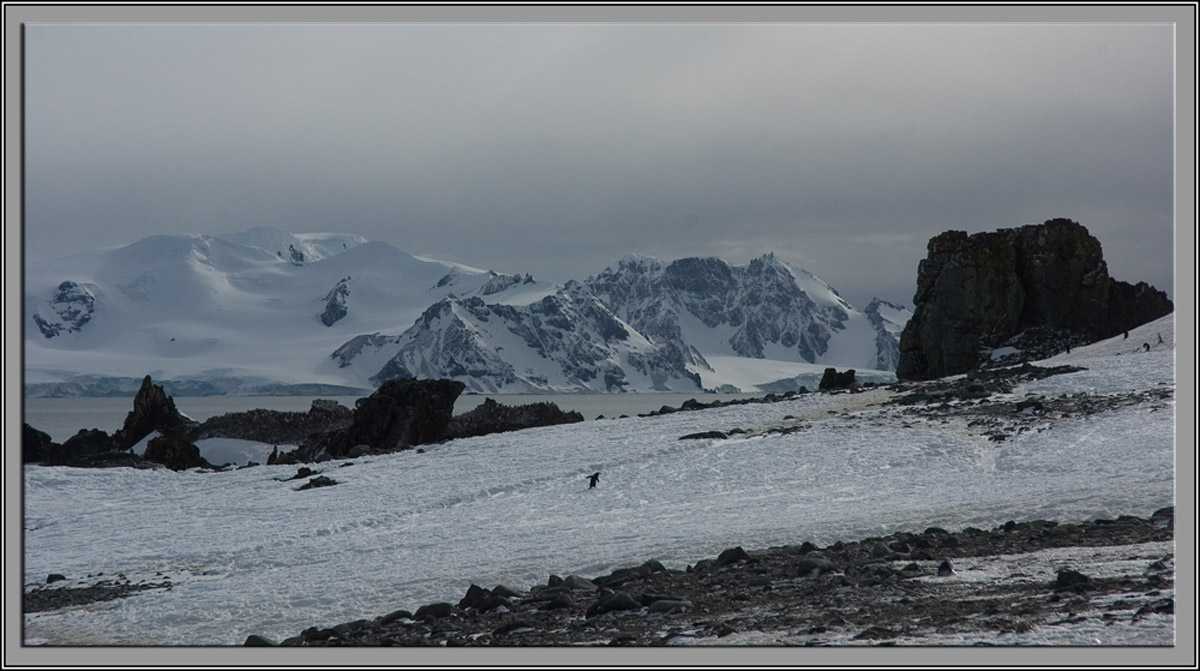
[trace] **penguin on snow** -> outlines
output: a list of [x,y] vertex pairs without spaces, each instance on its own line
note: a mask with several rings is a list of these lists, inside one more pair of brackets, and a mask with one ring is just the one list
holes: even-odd
[[600,472],[597,472],[587,477],[589,481],[589,489],[595,488],[597,484],[599,478],[601,474]]

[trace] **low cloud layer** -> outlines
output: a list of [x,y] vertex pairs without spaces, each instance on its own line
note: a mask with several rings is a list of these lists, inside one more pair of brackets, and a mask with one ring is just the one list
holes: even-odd
[[388,242],[413,253],[556,281],[586,278],[631,251],[668,259],[713,254],[739,264],[770,251],[826,280],[860,308],[874,296],[909,305],[928,238],[948,228],[976,232],[1068,217],[1085,225],[1102,243],[1112,276],[1172,291],[1174,34],[1171,25],[556,24],[74,25],[35,24],[25,28],[26,258],[31,260],[168,232],[219,234],[267,224],[296,232],[345,231]]

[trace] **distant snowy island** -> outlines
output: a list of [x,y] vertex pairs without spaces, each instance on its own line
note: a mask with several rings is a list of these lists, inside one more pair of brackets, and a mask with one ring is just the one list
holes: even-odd
[[877,299],[859,311],[822,280],[769,254],[740,266],[715,258],[689,258],[668,262],[630,254],[597,275],[558,286],[524,274],[505,274],[411,255],[388,244],[353,235],[329,233],[294,234],[276,228],[260,227],[229,235],[155,235],[125,246],[90,251],[26,265],[24,304],[25,396],[126,396],[135,392],[143,376],[150,374],[172,395],[348,395],[364,393],[393,377],[448,378],[465,382],[468,393],[765,392],[816,386],[826,367],[856,370],[859,381],[891,382],[898,355],[898,337],[912,311]]

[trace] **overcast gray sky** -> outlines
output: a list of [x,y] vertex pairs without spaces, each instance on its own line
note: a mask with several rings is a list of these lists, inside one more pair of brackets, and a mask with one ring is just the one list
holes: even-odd
[[665,259],[712,254],[738,264],[770,251],[824,279],[860,309],[874,296],[911,306],[917,269],[930,237],[949,229],[981,232],[1068,216],[1099,238],[1112,276],[1173,292],[1173,205],[1174,31],[1170,24],[790,24],[35,24],[25,27],[25,261],[172,232],[219,234],[267,224],[296,232],[341,231],[385,241],[409,252],[557,282],[588,277],[632,251]]

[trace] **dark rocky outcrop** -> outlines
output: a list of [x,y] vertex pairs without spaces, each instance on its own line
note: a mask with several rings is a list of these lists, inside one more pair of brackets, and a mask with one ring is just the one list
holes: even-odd
[[453,380],[438,379],[434,380],[393,380],[383,384],[369,397],[360,400],[354,412],[352,425],[346,434],[346,447],[365,444],[381,450],[402,449],[425,443],[437,442],[443,439],[453,413],[454,403],[465,387],[463,383]]
[[49,435],[33,427],[27,423],[23,423],[22,434],[22,463],[38,463],[46,460],[54,449],[60,447],[58,444],[54,443]]
[[156,468],[161,466],[155,465],[128,450],[115,450],[112,438],[104,431],[97,429],[82,429],[62,444],[52,442],[46,434],[25,424],[28,430],[23,433],[23,455],[24,463],[36,463],[49,466],[94,467],[114,467],[121,466],[143,468]]
[[82,429],[73,436],[60,445],[52,443],[44,451],[39,461],[46,465],[81,466],[91,465],[92,460],[103,454],[114,452],[112,439],[104,430],[94,429]]
[[32,314],[32,320],[46,338],[52,338],[63,333],[73,333],[80,332],[83,326],[91,320],[96,308],[96,299],[91,290],[72,281],[63,281],[48,302],[49,310],[44,314],[38,313]]
[[900,337],[900,358],[896,372],[899,379],[932,379],[965,372],[979,365],[989,350],[1032,328],[1058,334],[1064,342],[1090,342],[1115,335],[1172,312],[1174,306],[1164,293],[1144,283],[1132,285],[1110,278],[1099,243],[1082,225],[1068,219],[1053,219],[1041,224],[970,235],[961,231],[948,231],[930,239],[927,256],[919,265],[913,315]]
[[820,391],[849,388],[855,385],[855,370],[851,369],[841,373],[839,373],[835,368],[829,367],[824,370],[823,376],[818,387]]
[[161,464],[172,470],[179,471],[197,467],[209,468],[210,464],[202,458],[198,447],[178,433],[171,433],[158,436],[150,440],[147,444],[143,457],[147,461]]
[[308,412],[293,412],[258,409],[221,415],[210,418],[190,431],[188,435],[193,440],[215,437],[235,438],[269,443],[298,445],[314,437],[349,428],[353,419],[353,411],[331,400],[314,399]]
[[152,432],[157,431],[163,434],[186,434],[188,430],[195,426],[196,422],[178,412],[172,398],[166,394],[161,386],[154,384],[148,374],[143,380],[141,386],[134,399],[134,409],[127,415],[122,428],[112,437],[113,448],[118,451],[128,450]]
[[350,293],[347,283],[350,277],[341,279],[325,296],[325,309],[319,316],[324,326],[331,326],[347,314],[347,299]]
[[463,383],[446,379],[424,380],[400,379],[385,382],[371,396],[359,399],[348,427],[310,436],[294,451],[283,454],[273,454],[268,463],[302,463],[350,456],[352,449],[360,454],[368,452],[384,453],[413,448],[417,445],[440,442],[446,438],[446,432],[452,416],[454,403],[464,388]]
[[332,486],[339,484],[334,480],[326,476],[318,476],[313,478],[312,478],[305,484],[297,488],[297,491]]
[[514,406],[503,405],[488,397],[484,403],[472,410],[454,417],[449,424],[447,431],[447,438],[459,438],[477,436],[493,433],[584,421],[583,415],[576,411],[563,411],[554,403],[545,402]]

